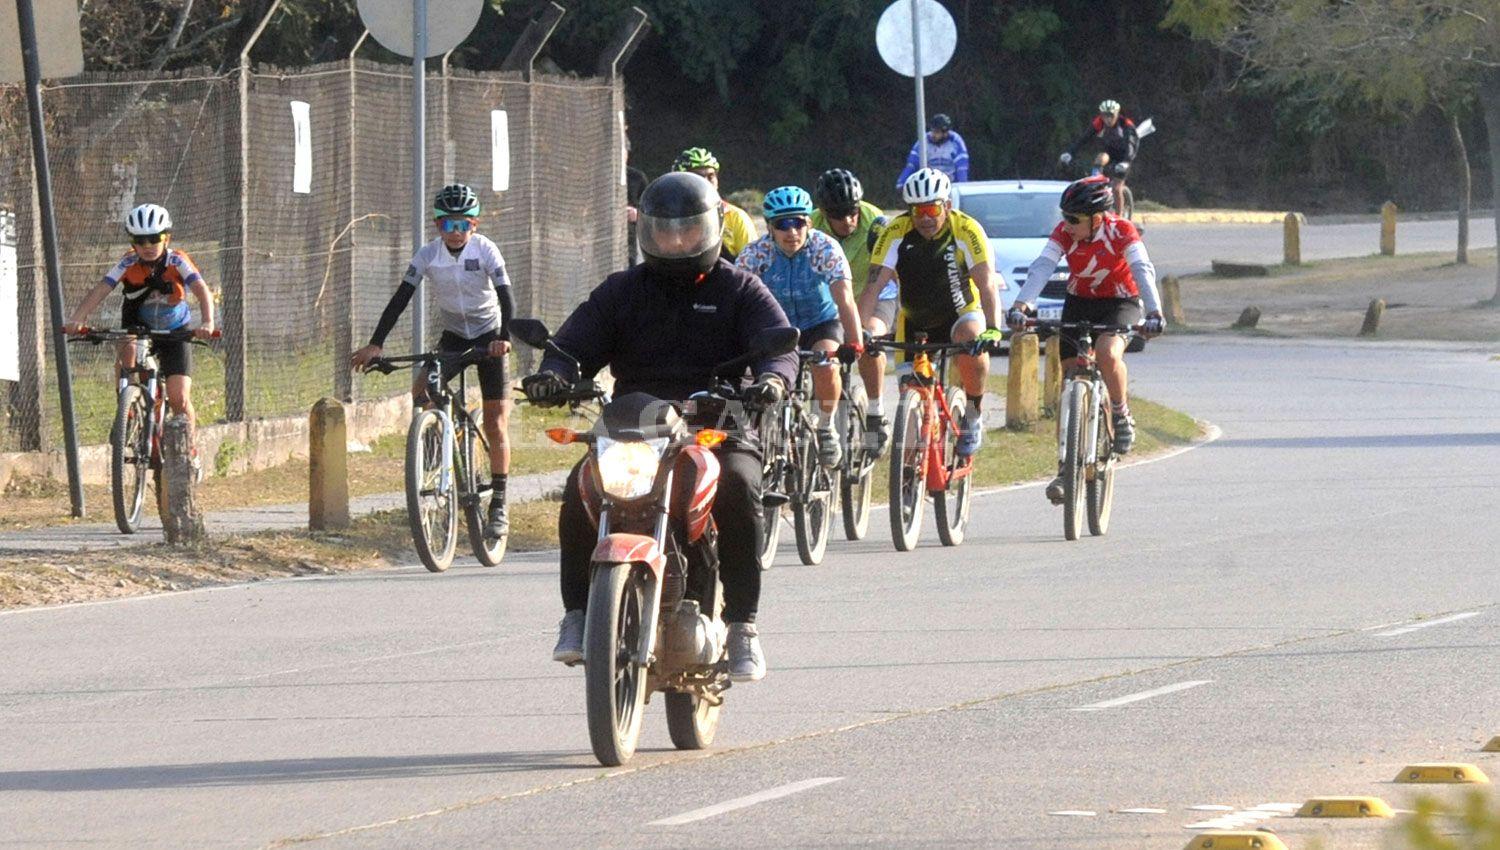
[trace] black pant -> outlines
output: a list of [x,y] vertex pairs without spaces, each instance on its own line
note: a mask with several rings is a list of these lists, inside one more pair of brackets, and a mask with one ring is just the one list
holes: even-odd
[[[753,446],[736,442],[732,447],[727,443],[715,452],[721,466],[719,484],[712,514],[718,529],[720,572],[724,587],[724,618],[726,622],[754,622],[761,588],[758,554],[764,519],[762,502],[763,472],[760,452]],[[586,608],[589,590],[589,561],[597,540],[597,530],[590,520],[578,488],[581,463],[572,470],[565,487],[563,501],[559,514],[561,561],[561,595],[566,610],[582,610]]]

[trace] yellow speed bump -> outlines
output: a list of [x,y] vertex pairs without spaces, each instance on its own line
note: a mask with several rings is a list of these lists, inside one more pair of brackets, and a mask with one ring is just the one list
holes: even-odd
[[1345,796],[1333,796],[1308,799],[1296,813],[1296,817],[1307,818],[1391,818],[1394,814],[1389,805],[1379,798],[1373,797]]
[[1186,845],[1185,850],[1286,850],[1286,846],[1275,834],[1265,831],[1207,831],[1196,836]]
[[1497,736],[1489,740],[1482,749],[1483,752],[1500,752],[1500,736]]
[[1397,783],[1455,783],[1486,784],[1490,782],[1486,774],[1475,765],[1462,763],[1422,763],[1406,766],[1393,781]]

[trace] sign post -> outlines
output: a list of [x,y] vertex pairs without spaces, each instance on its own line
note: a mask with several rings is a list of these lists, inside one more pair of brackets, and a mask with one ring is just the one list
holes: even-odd
[[897,72],[914,78],[918,146],[921,166],[927,167],[926,125],[924,80],[926,75],[939,71],[952,59],[956,46],[956,27],[952,16],[935,0],[897,0],[884,10],[878,22],[876,36],[878,50],[888,66]]

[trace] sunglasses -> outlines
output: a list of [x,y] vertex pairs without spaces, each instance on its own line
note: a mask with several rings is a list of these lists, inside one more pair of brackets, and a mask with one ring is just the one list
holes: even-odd
[[467,219],[444,218],[439,220],[439,225],[443,233],[464,233],[470,231],[475,224]]
[[825,211],[829,218],[842,219],[855,218],[859,213],[859,208],[851,208],[847,209],[838,209]]
[[804,217],[788,217],[784,218],[776,219],[772,224],[776,230],[785,232],[805,229],[808,225],[808,219]]
[[914,215],[930,218],[934,218],[940,215],[944,210],[944,204],[937,202],[912,205],[911,209]]
[[1070,225],[1078,225],[1089,222],[1093,216],[1087,215],[1081,215],[1065,214],[1064,218]]
[[131,240],[132,244],[141,246],[158,244],[162,242],[164,238],[164,234],[157,234],[153,235],[143,235],[133,236]]

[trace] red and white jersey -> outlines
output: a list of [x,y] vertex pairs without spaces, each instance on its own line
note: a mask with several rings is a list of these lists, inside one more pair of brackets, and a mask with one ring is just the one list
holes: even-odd
[[1140,289],[1131,268],[1131,249],[1144,250],[1139,233],[1131,222],[1108,213],[1091,238],[1078,243],[1068,232],[1065,224],[1059,223],[1049,238],[1066,260],[1070,273],[1068,293],[1084,298],[1136,298],[1140,296]]

